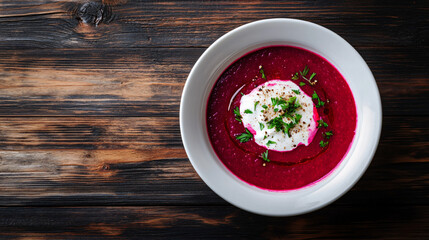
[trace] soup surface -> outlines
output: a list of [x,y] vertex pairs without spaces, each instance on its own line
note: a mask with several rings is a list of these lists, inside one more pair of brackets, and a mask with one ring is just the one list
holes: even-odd
[[209,136],[212,146],[220,161],[236,176],[247,183],[263,189],[274,190],[287,190],[300,188],[315,182],[328,174],[339,164],[346,154],[353,140],[357,123],[356,107],[352,93],[346,81],[336,68],[321,56],[304,49],[288,46],[271,46],[249,53],[237,60],[224,71],[215,84],[208,99],[206,122]]

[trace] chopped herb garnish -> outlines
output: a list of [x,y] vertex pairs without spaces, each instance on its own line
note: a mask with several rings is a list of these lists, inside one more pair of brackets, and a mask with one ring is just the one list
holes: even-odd
[[298,94],[299,96],[300,92],[301,91],[293,89],[292,91],[296,94]]
[[268,146],[272,144],[276,144],[276,142],[274,141],[269,140],[266,145]]
[[317,128],[326,127],[328,127],[328,124],[327,123],[322,120],[324,119],[321,119],[317,121],[318,123],[318,124]]
[[261,154],[261,157],[264,161],[269,162],[271,161],[268,159],[268,149],[267,151]]
[[308,80],[309,81],[311,81],[313,79],[316,74],[316,73],[313,72]]
[[246,129],[246,132],[241,134],[242,135],[240,135],[235,138],[240,141],[242,143],[249,141],[253,136],[253,135],[246,127],[245,131]]
[[278,97],[274,98],[271,98],[271,101],[273,106],[280,105],[280,103],[279,103],[282,99]]
[[267,138],[266,134],[263,139],[265,140]]
[[319,143],[320,147],[324,148],[325,147],[330,143],[328,141],[324,142],[322,139]]
[[256,111],[256,108],[259,103],[259,101],[256,101],[254,105],[254,111]]
[[298,114],[296,114],[294,120],[295,124],[297,124],[299,122],[302,117],[302,115]]
[[316,105],[316,108],[323,107],[325,104],[325,102],[321,101],[317,93],[316,94],[315,90],[312,96],[312,98],[317,100],[318,101]]
[[312,94],[312,99],[318,99],[319,98],[316,92],[314,90],[313,96]]
[[264,105],[261,106],[265,109],[269,108],[268,107],[268,106],[264,104]]
[[262,123],[259,123],[260,128],[261,132],[264,128],[266,126]]
[[283,117],[279,116],[280,117],[276,117],[267,122],[268,126],[268,129],[276,128],[274,129],[278,132],[282,130],[283,126],[287,124],[283,121]]
[[301,76],[304,77],[308,74],[309,69],[307,65],[306,65],[303,71],[302,72],[300,71]]
[[332,137],[333,135],[332,131],[328,131],[326,132],[325,133],[325,137],[326,139],[330,139],[331,135]]
[[242,92],[239,93],[243,96],[246,95]]
[[[308,79],[306,76],[308,75],[309,71],[309,69],[307,65],[306,65],[302,71],[299,71],[299,73],[302,78],[303,79],[307,81],[312,85],[314,85],[317,81],[312,82],[312,80],[316,75],[317,74],[313,72]],[[299,79],[298,74],[298,72],[293,75],[292,80],[297,80]],[[304,86],[306,84],[304,83],[300,83],[300,86]]]
[[[291,137],[289,130],[293,128],[299,122],[303,115],[298,114],[294,114],[297,108],[301,107],[296,97],[292,97],[287,100],[280,98],[271,98],[273,106],[279,105],[283,111],[281,115],[274,118],[267,122],[267,129],[274,129],[278,132],[282,131],[285,134]],[[282,118],[289,118],[291,121],[287,124]],[[277,112],[281,109],[275,107],[273,112]]]
[[254,113],[249,109],[246,109],[244,112],[245,113],[250,114]]
[[304,86],[307,85],[303,82],[300,82],[299,84],[300,86]]
[[294,80],[298,80],[299,79],[298,72],[296,72],[292,77],[291,79]]
[[258,71],[260,72],[262,76],[261,77],[266,80],[267,80],[263,69],[261,64],[259,67],[260,70]]
[[236,117],[235,119],[239,122],[242,122],[241,118],[243,117],[241,115],[238,107],[237,106],[234,110],[233,108],[233,111]]

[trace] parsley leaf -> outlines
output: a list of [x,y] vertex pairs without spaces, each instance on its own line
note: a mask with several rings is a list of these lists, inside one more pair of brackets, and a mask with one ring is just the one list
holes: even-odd
[[292,91],[296,94],[299,95],[300,93],[300,91],[298,90],[293,89]]
[[303,71],[302,72],[300,71],[301,76],[305,77],[308,73],[309,69],[307,65],[306,65]]
[[268,129],[276,128],[274,129],[278,132],[282,130],[283,126],[284,125],[288,124],[283,121],[283,117],[279,116],[277,117],[276,117],[267,122],[268,126]]
[[324,142],[322,139],[319,143],[320,147],[324,148],[325,147],[330,143],[328,141]]
[[254,105],[254,111],[256,111],[256,108],[259,103],[259,101],[256,101]]
[[300,86],[304,86],[307,85],[303,82],[300,82],[299,84]]
[[243,96],[246,95],[242,92],[239,93]]
[[272,105],[275,106],[277,105],[277,99],[279,98],[271,98]]
[[299,122],[302,117],[302,115],[298,114],[296,114],[294,120],[295,124],[297,124]]
[[323,107],[325,104],[325,102],[321,101],[317,93],[316,94],[315,90],[312,96],[312,99],[317,99],[317,101],[316,108]]
[[246,109],[244,112],[245,113],[250,114],[254,113],[249,109]]
[[298,72],[296,72],[292,77],[291,79],[294,80],[298,80],[299,79]]
[[268,146],[272,144],[276,144],[276,142],[274,141],[269,140],[266,145]]
[[242,135],[240,135],[235,138],[240,141],[242,143],[249,141],[253,136],[253,135],[246,127],[245,131],[246,129],[246,132],[241,134]]
[[315,77],[316,73],[313,72],[308,80],[309,81],[310,81]]
[[261,157],[264,161],[269,162],[270,162],[270,159],[268,159],[268,149],[267,151],[261,154]]
[[264,104],[264,105],[261,106],[265,109],[269,108],[268,107],[268,106]]
[[242,122],[241,118],[243,117],[241,115],[238,107],[234,108],[236,109],[233,109],[234,115],[237,117],[235,118],[238,122]]
[[330,139],[331,135],[332,137],[333,135],[332,131],[328,131],[326,132],[325,133],[325,137],[326,139]]
[[263,69],[261,64],[259,67],[260,70],[258,71],[260,72],[262,76],[261,77],[266,80],[267,80]]
[[262,123],[259,123],[260,128],[261,132],[264,128],[266,126]]
[[312,94],[312,99],[318,99],[319,98],[316,92],[314,90],[313,96]]
[[318,123],[318,124],[317,128],[326,127],[328,127],[328,124],[327,123],[322,120],[324,119],[321,119],[317,121]]

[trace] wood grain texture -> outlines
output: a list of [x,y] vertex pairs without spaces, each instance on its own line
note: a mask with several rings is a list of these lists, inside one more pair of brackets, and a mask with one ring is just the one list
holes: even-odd
[[[44,49],[28,50],[10,50],[0,51],[0,98],[0,116],[173,116],[178,117],[181,92],[189,72],[204,49],[183,48],[127,49],[62,49],[48,50]],[[408,48],[372,49],[368,48],[364,53],[377,81],[382,98],[384,115],[429,115],[429,86],[427,78],[427,68],[420,63],[426,62],[426,56],[416,54],[421,50]]]
[[390,46],[417,46],[428,45],[429,21],[428,14],[429,4],[425,1],[402,2],[364,1],[331,2],[323,0],[316,4],[312,1],[213,1],[142,1],[130,1],[112,6],[112,12],[116,16],[114,21],[94,27],[83,24],[74,16],[72,10],[79,6],[80,1],[49,1],[45,4],[36,4],[32,5],[15,3],[21,1],[2,1],[3,9],[0,13],[0,48],[6,49],[15,48],[55,48],[98,47],[102,48],[121,47],[206,47],[223,34],[247,22],[268,18],[296,18],[310,21],[323,25],[344,36],[352,45],[377,47]]
[[[226,204],[209,189],[199,178],[188,161],[181,142],[177,118],[166,117],[82,118],[58,117],[0,118],[0,193],[0,206],[44,206],[49,205],[64,206],[107,205],[151,205],[155,204],[196,205],[206,204],[213,205]],[[386,117],[379,148],[371,166],[365,175],[352,191],[340,200],[343,205],[359,205],[374,202],[386,204],[402,205],[427,204],[429,175],[427,169],[429,162],[429,143],[427,139],[429,131],[425,117]]]
[[231,206],[192,207],[182,206],[156,207],[96,207],[74,208],[0,208],[0,236],[4,239],[17,237],[19,239],[56,239],[60,238],[77,239],[115,239],[119,238],[142,239],[266,239],[350,239],[375,239],[424,239],[427,235],[429,224],[425,215],[429,214],[429,208],[425,206],[410,206],[394,207],[387,205],[379,205],[356,207],[339,206],[334,204],[319,211],[301,216],[285,218],[276,218],[260,216],[248,213]]

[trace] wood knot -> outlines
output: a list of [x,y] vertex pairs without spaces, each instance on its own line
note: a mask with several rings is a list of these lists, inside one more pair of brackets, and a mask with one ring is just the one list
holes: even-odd
[[108,5],[98,2],[94,2],[90,1],[92,2],[86,2],[78,6],[76,13],[75,11],[76,18],[86,24],[89,24],[97,26],[100,22],[108,23],[113,20],[113,16],[111,7]]
[[103,170],[109,170],[110,169],[110,165],[108,164],[103,164],[102,169]]

